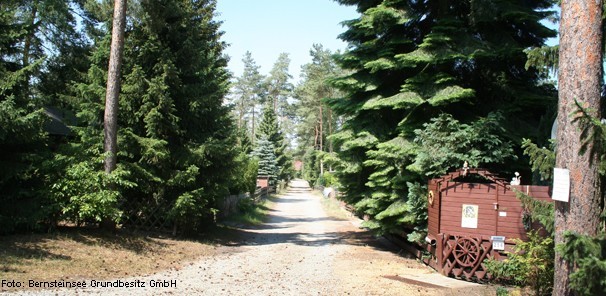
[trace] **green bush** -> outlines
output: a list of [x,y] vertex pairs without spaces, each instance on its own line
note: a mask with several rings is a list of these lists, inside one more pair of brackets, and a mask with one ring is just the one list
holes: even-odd
[[250,157],[243,153],[241,153],[236,159],[236,172],[232,176],[231,186],[230,186],[229,190],[231,194],[249,193],[252,195],[256,189],[256,183],[258,167],[258,162],[254,157]]
[[313,184],[316,186],[332,187],[336,185],[338,185],[338,181],[336,177],[331,173],[329,172],[325,172],[317,178]]
[[256,206],[252,198],[243,198],[245,199],[241,199],[238,204],[238,211],[241,213],[249,213],[253,211],[256,207]]
[[551,295],[553,286],[554,260],[554,240],[550,237],[542,237],[535,231],[528,232],[529,241],[525,242],[519,239],[515,240],[516,244],[514,248],[514,252],[507,252],[508,258],[502,261],[491,259],[485,259],[485,268],[497,282],[522,286],[527,286],[531,288],[537,296],[542,295]]

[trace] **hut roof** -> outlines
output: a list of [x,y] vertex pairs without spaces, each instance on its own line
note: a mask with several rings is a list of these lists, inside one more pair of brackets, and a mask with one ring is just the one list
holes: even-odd
[[447,174],[442,176],[438,178],[433,179],[432,182],[437,183],[448,182],[460,177],[464,177],[471,174],[475,174],[483,177],[493,183],[495,183],[500,186],[504,186],[508,185],[507,180],[498,176],[498,175],[491,172],[486,169],[476,168],[469,168],[467,169],[460,169]]

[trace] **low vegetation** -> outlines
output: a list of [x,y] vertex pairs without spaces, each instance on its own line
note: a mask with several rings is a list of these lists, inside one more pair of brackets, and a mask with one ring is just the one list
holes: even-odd
[[271,195],[257,203],[250,199],[245,199],[241,201],[239,207],[239,211],[229,216],[224,222],[224,224],[229,225],[243,225],[256,226],[266,222],[267,216],[270,212],[272,208],[276,198],[276,196]]

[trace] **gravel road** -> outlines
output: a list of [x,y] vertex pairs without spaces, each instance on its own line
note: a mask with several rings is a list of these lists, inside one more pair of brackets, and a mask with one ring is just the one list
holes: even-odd
[[[20,292],[15,295],[231,295],[467,295],[495,295],[490,288],[444,277],[413,259],[397,254],[380,244],[367,233],[359,228],[356,220],[334,218],[326,215],[321,204],[321,197],[312,194],[306,181],[297,180],[292,182],[289,191],[277,199],[275,207],[271,211],[269,223],[250,229],[242,229],[244,239],[236,245],[222,246],[219,255],[203,259],[177,270],[170,270],[144,277],[126,278],[107,281],[123,287],[101,287],[99,283],[89,280],[85,281],[88,287],[67,289]],[[124,285],[142,285],[146,287],[124,287]]]

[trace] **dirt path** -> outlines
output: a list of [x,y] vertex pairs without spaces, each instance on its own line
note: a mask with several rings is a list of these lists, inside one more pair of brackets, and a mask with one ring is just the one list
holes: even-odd
[[[86,281],[87,288],[81,289],[46,290],[41,294],[54,294],[145,295],[153,294],[180,295],[468,295],[494,295],[489,288],[443,277],[413,259],[403,257],[387,250],[368,234],[356,227],[353,220],[328,217],[322,208],[321,198],[311,194],[307,182],[295,180],[286,194],[280,196],[271,212],[269,222],[253,229],[242,229],[243,239],[239,244],[221,247],[220,255],[204,259],[178,270],[172,270],[145,277],[121,279],[122,283],[144,283],[146,287],[91,287],[92,281]],[[160,282],[168,287],[150,287]]]

